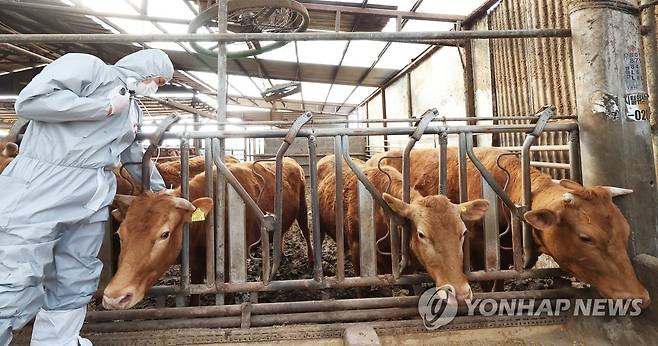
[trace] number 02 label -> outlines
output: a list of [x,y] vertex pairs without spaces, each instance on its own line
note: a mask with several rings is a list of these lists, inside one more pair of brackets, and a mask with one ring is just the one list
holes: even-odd
[[635,94],[627,94],[625,98],[626,110],[627,119],[631,121],[647,121],[649,117],[649,110],[648,95],[645,93],[637,93]]

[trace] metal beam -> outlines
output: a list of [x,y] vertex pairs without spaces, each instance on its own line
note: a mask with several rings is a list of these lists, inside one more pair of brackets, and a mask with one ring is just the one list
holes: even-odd
[[0,2],[0,8],[7,9],[34,11],[47,11],[60,12],[66,14],[74,14],[89,15],[99,17],[111,17],[138,20],[145,20],[155,22],[182,24],[188,25],[190,21],[185,19],[166,17],[148,16],[136,14],[135,15],[122,13],[101,12],[73,7],[21,2],[2,0]]
[[529,29],[507,30],[455,31],[403,32],[315,32],[289,33],[225,33],[203,34],[0,34],[0,43],[97,43],[160,42],[214,42],[227,43],[249,41],[323,41],[364,40],[390,42],[407,42],[415,40],[423,40],[446,39],[450,40],[461,39],[531,38],[554,37],[571,37],[571,29]]
[[366,8],[346,6],[340,6],[309,3],[304,3],[304,6],[310,11],[336,12],[340,12],[344,14],[353,14],[360,15],[379,16],[391,18],[397,18],[399,17],[403,19],[447,22],[455,22],[463,20],[467,17],[466,16],[450,14],[424,13],[389,10],[373,8]]

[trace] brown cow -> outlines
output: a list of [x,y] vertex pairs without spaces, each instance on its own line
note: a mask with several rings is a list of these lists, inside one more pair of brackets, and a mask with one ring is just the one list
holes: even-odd
[[[148,193],[137,196],[119,196],[115,199],[121,207],[112,214],[122,221],[118,234],[121,240],[121,249],[118,270],[105,290],[103,304],[108,309],[126,309],[133,306],[142,299],[145,293],[170,266],[176,263],[182,247],[182,224],[191,220],[194,209],[199,208],[206,214],[212,209],[212,200],[206,197],[205,188],[205,174],[199,174],[191,180],[189,194],[191,202],[180,197],[180,189],[175,190],[172,195]],[[296,219],[307,242],[309,259],[313,259],[307,220],[307,210],[305,196],[305,181],[303,168],[295,161],[285,157],[283,173],[284,210],[282,224],[285,233]],[[262,188],[262,197],[257,201],[262,211],[273,212],[274,204],[275,171],[274,163],[268,162],[258,163],[247,162],[228,164],[228,167],[252,198],[257,199]],[[201,284],[205,271],[205,251],[206,245],[205,222],[195,222],[190,225],[190,265],[192,282]],[[246,225],[246,237],[247,251],[250,244],[256,243],[260,237],[260,230],[255,216],[247,210]],[[264,182],[257,177],[254,172],[262,176]]]
[[[398,215],[411,221],[412,234],[410,240],[410,247],[413,255],[409,266],[405,268],[405,272],[415,271],[424,267],[435,283],[436,287],[452,286],[459,302],[471,297],[471,290],[463,270],[463,254],[462,249],[463,239],[466,228],[463,221],[472,221],[482,218],[490,204],[485,200],[480,199],[458,205],[452,203],[443,195],[422,196],[415,190],[411,190],[411,203],[407,204],[400,200],[402,193],[402,182],[400,173],[392,167],[382,166],[383,171],[372,167],[366,167],[362,165],[363,171],[371,183],[382,193],[385,200]],[[343,174],[344,225],[345,241],[357,275],[360,271],[359,239],[358,180],[355,174],[344,169]],[[320,206],[320,221],[323,232],[333,236],[335,224],[335,174],[325,174],[319,184]],[[384,237],[389,229],[389,219],[378,205],[375,209],[375,230],[377,239]],[[390,257],[378,254],[377,263],[379,273],[390,273],[391,269]],[[319,161],[318,169],[329,173],[336,163],[332,155]],[[390,251],[390,242],[383,241],[382,251]],[[389,190],[385,193],[390,182],[385,172],[392,178]]]
[[[532,167],[531,172],[532,198],[532,209],[523,216],[533,227],[533,237],[541,252],[553,257],[560,266],[580,280],[593,285],[605,298],[641,298],[646,306],[651,301],[648,292],[637,279],[627,252],[627,244],[630,232],[628,223],[620,211],[613,203],[612,197],[632,191],[600,186],[586,188],[572,181],[565,180],[555,183],[550,176]],[[411,151],[411,185],[423,195],[434,194],[438,189],[438,149],[420,149]],[[506,191],[516,204],[523,204],[522,186],[521,160],[514,156],[507,155],[500,158],[499,164],[512,174]],[[506,175],[496,164],[499,157],[507,152],[499,148],[475,148],[475,153],[501,186],[505,183]],[[448,197],[453,201],[459,201],[458,156],[457,148],[449,148],[447,162]],[[481,196],[481,175],[470,161],[467,166],[469,199]],[[398,150],[377,155],[368,161],[368,165],[375,166],[381,157],[402,156]],[[385,158],[381,162],[401,169],[401,159]],[[511,258],[508,253],[502,253],[505,264],[509,266]],[[481,257],[484,249],[480,248],[475,251]]]
[[[174,189],[181,186],[181,160],[156,163],[156,167],[161,175],[166,187],[170,189]],[[117,181],[117,194],[128,195],[137,195],[142,193],[141,187],[141,183],[134,180],[128,171],[122,168],[116,168],[114,171]],[[205,171],[205,156],[197,156],[189,159],[189,176],[193,177]],[[224,163],[239,163],[238,159],[230,155],[226,155]]]
[[4,170],[18,153],[18,147],[15,143],[11,142],[0,142],[0,174]]

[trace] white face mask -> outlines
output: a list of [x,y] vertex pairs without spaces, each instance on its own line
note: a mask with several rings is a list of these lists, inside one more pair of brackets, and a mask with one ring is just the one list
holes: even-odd
[[146,96],[152,96],[156,93],[158,89],[158,85],[154,82],[156,81],[151,81],[147,83],[145,83],[142,81],[137,84],[135,88],[135,93],[139,95]]

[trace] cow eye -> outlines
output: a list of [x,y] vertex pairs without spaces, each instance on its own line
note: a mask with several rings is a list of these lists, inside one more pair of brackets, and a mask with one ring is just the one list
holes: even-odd
[[425,239],[426,237],[424,233],[422,232],[416,232],[418,233],[418,237],[421,239]]
[[160,239],[164,240],[168,238],[170,234],[170,232],[168,231],[163,232],[160,236]]
[[580,240],[586,243],[592,243],[593,241],[591,237],[591,236],[588,235],[583,233],[580,233],[578,236]]

